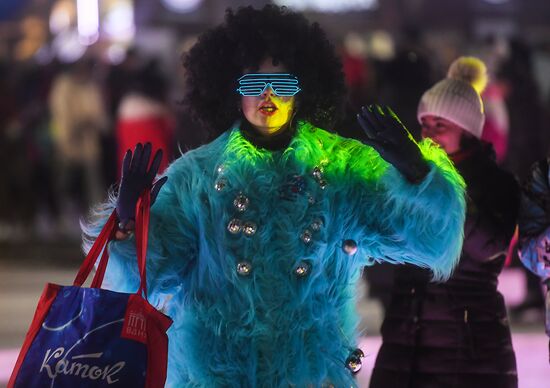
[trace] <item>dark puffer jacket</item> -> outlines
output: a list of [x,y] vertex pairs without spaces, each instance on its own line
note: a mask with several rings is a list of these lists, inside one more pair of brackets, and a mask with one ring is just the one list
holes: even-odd
[[415,267],[403,266],[397,268],[392,294],[392,301],[382,326],[383,344],[379,352],[371,380],[370,388],[431,387],[500,387],[517,387],[516,362],[503,297],[497,290],[498,276],[504,265],[504,253],[515,229],[519,200],[519,188],[514,178],[496,166],[491,146],[476,141],[468,150],[453,158],[458,169],[466,181],[469,198],[465,228],[465,238],[461,260],[451,279],[445,283],[432,283],[428,272]]

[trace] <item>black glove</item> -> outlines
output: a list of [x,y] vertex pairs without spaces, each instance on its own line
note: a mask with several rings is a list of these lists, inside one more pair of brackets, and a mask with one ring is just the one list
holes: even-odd
[[158,150],[155,154],[149,170],[148,169],[152,148],[151,143],[146,143],[144,147],[139,142],[135,148],[133,155],[131,150],[127,151],[123,159],[122,174],[116,205],[117,216],[118,216],[120,229],[132,229],[135,221],[135,210],[137,202],[140,196],[146,188],[151,188],[151,206],[154,202],[160,189],[166,181],[168,177],[163,177],[153,184],[153,180],[156,176],[162,159],[162,150]]
[[359,123],[366,135],[362,142],[374,148],[381,156],[381,157],[400,171],[406,179],[412,183],[418,183],[422,181],[428,173],[430,169],[419,148],[412,136],[393,111],[388,106],[382,107],[376,105],[372,105],[367,108],[363,107],[357,117]]

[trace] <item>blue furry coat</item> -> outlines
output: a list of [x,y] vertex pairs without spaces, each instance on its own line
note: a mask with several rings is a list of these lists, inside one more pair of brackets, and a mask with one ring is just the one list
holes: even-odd
[[[428,176],[418,185],[410,184],[373,149],[353,140],[346,139],[301,122],[288,147],[281,151],[270,151],[256,147],[243,137],[238,127],[234,127],[209,144],[187,153],[174,162],[166,172],[168,179],[152,208],[148,260],[149,299],[173,318],[174,323],[169,332],[168,387],[348,387],[356,385],[352,373],[346,367],[346,359],[356,347],[358,318],[355,309],[355,285],[363,266],[379,261],[414,264],[431,269],[436,280],[447,279],[455,266],[461,250],[465,209],[463,181],[443,152],[427,140],[419,144],[431,167]],[[107,288],[134,293],[138,284],[133,238],[110,243],[111,257],[106,277]],[[112,198],[85,231],[90,236],[96,235],[115,204]]]

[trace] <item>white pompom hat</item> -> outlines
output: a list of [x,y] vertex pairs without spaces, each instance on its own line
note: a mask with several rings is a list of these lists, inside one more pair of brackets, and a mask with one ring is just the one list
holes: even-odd
[[460,57],[451,64],[446,78],[436,84],[423,95],[418,106],[417,117],[420,124],[421,118],[428,115],[436,116],[447,119],[478,138],[481,138],[485,117],[482,100],[480,96],[487,83],[487,70],[485,64],[480,59],[473,57]]

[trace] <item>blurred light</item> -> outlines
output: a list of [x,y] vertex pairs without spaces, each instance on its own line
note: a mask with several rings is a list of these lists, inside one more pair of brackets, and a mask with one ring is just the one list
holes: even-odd
[[19,61],[23,61],[27,60],[33,56],[38,50],[40,46],[41,42],[37,42],[36,40],[25,39],[18,42],[15,46],[14,51],[14,55],[15,59]]
[[54,52],[61,62],[70,63],[75,62],[83,56],[86,51],[87,47],[80,42],[80,37],[78,33],[74,30],[69,30],[61,33],[54,39],[52,44]]
[[96,42],[99,36],[99,13],[98,0],[77,0],[77,22],[79,38],[82,44],[86,45],[90,45]]
[[44,21],[40,18],[32,16],[29,16],[24,18],[21,22],[21,30],[24,36],[28,38],[39,40],[46,40],[47,29]]
[[17,43],[15,47],[15,58],[22,61],[26,60],[34,56],[47,39],[47,28],[44,21],[38,17],[28,16],[21,21],[20,28],[22,37]]
[[162,3],[168,10],[179,13],[188,13],[193,11],[197,9],[203,0],[161,0]]
[[509,0],[483,0],[486,2],[492,4],[498,5],[503,4],[509,2]]
[[69,27],[71,22],[70,15],[66,10],[57,10],[57,12],[51,14],[50,19],[50,30],[54,35],[64,30]]
[[367,44],[365,39],[360,35],[354,32],[351,32],[345,35],[344,41],[344,45],[346,50],[348,54],[354,57],[364,58],[367,54]]
[[106,54],[108,61],[112,64],[116,65],[122,63],[126,57],[126,49],[123,45],[117,44],[113,44],[108,47]]
[[378,0],[341,0],[337,1],[333,0],[273,0],[278,5],[283,5],[297,10],[306,11],[304,10],[323,12],[346,12],[353,11],[370,10],[376,8],[378,5]]
[[134,13],[133,4],[128,1],[120,1],[113,4],[109,9],[104,16],[102,24],[102,31],[109,37],[114,40],[121,41],[130,41],[134,38],[136,30],[134,22]]
[[381,60],[389,60],[395,56],[395,44],[393,39],[391,35],[385,31],[379,30],[373,32],[369,40],[369,53],[371,57]]
[[65,0],[56,2],[51,12],[49,21],[49,25],[51,33],[55,35],[71,27],[74,22],[76,10],[73,2]]

